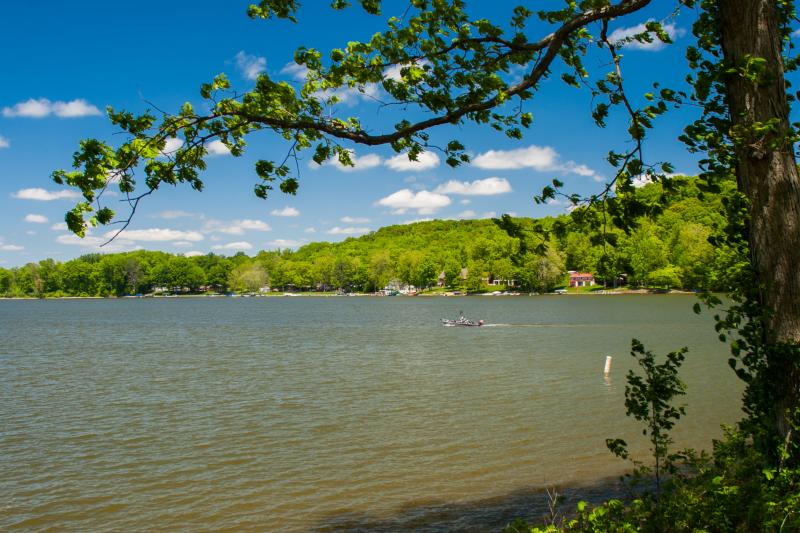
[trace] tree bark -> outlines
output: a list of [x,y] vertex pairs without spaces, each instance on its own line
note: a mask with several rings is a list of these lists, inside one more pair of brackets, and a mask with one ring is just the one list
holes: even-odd
[[[782,38],[775,0],[719,0],[718,5],[721,42],[726,67],[742,67],[752,58],[764,58],[764,71],[754,80],[740,74],[728,74],[725,79],[726,94],[735,140],[736,173],[740,190],[749,200],[749,236],[751,259],[756,275],[762,308],[765,312],[763,323],[771,397],[774,402],[777,432],[784,439],[791,435],[788,410],[797,408],[800,395],[800,366],[797,359],[797,347],[800,343],[800,180],[794,155],[782,57]],[[773,128],[766,134],[738,136],[743,132],[753,132],[753,125],[773,123]]]

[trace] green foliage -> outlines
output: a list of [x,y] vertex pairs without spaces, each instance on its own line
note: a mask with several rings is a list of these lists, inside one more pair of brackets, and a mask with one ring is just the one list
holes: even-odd
[[672,288],[681,287],[681,268],[674,266],[666,266],[653,271],[646,275],[649,286],[669,289]]
[[[520,4],[506,21],[473,18],[463,0],[441,1],[411,0],[402,17],[389,17],[385,30],[362,42],[352,40],[327,52],[300,46],[294,53],[295,64],[307,73],[301,85],[273,79],[263,72],[250,90],[237,90],[223,73],[200,86],[201,105],[186,103],[174,114],[150,111],[139,114],[108,108],[109,120],[125,134],[118,146],[95,139],[84,140],[73,158],[72,169],[53,172],[55,182],[77,188],[85,198],[67,214],[68,229],[82,236],[90,225],[112,223],[113,213],[102,206],[102,195],[111,185],[132,198],[132,206],[164,184],[184,183],[201,191],[209,143],[220,140],[235,157],[244,154],[249,136],[264,129],[287,144],[285,159],[257,161],[255,195],[266,199],[276,187],[286,194],[296,194],[300,179],[299,153],[310,149],[318,165],[336,157],[342,165],[353,165],[350,154],[352,144],[385,145],[415,161],[423,151],[441,147],[447,164],[454,167],[469,162],[467,149],[458,138],[432,144],[428,130],[437,126],[471,123],[490,127],[518,140],[533,121],[533,115],[523,107],[554,70],[570,86],[586,85],[589,74],[582,62],[597,38],[589,30],[591,24],[600,21],[605,26],[610,19],[644,8],[649,0],[568,2],[560,8],[535,12]],[[336,106],[343,90],[367,94],[378,89],[382,93],[377,105],[400,105],[415,122],[405,118],[383,128],[368,126]],[[594,116],[601,124],[610,108],[626,102],[618,73],[610,72],[596,83],[592,91],[600,102]],[[262,0],[249,6],[246,13],[253,19],[285,19],[295,23],[302,4],[295,0]],[[633,111],[629,131],[640,142],[653,119],[667,110],[663,98],[651,98],[646,107]],[[644,32],[629,39],[643,42],[670,41],[660,23],[651,21]],[[629,181],[644,168],[640,155],[620,155],[621,165]],[[380,15],[381,0],[358,0],[364,12]],[[338,11],[351,5],[347,0],[332,0],[329,5]],[[167,154],[163,150],[173,138],[181,141],[180,147]],[[534,15],[539,19],[535,26],[528,23]]]
[[719,194],[704,193],[702,202],[696,197],[701,194],[696,178],[674,177],[668,187],[664,182],[652,183],[636,189],[629,195],[639,204],[660,204],[659,212],[641,215],[633,219],[633,225],[627,233],[622,229],[602,225],[611,199],[574,210],[570,217],[555,221],[553,227],[560,249],[565,255],[567,269],[591,272],[610,283],[626,273],[629,285],[669,288],[703,289],[715,291],[727,289],[720,271],[728,268],[728,258],[721,255],[722,250],[714,248],[710,241],[725,233],[725,204],[734,193],[732,182],[724,182]]
[[[655,462],[654,471],[657,494],[661,491],[661,479],[664,473],[675,473],[674,461],[681,456],[669,454],[668,448],[672,441],[669,433],[677,421],[685,412],[684,406],[676,407],[671,404],[676,397],[685,394],[686,386],[678,377],[678,371],[685,358],[686,348],[667,354],[666,359],[660,364],[656,362],[656,356],[645,348],[638,340],[632,339],[631,355],[635,358],[643,373],[639,375],[632,370],[626,376],[625,400],[626,414],[645,424],[644,435],[648,437]],[[625,440],[617,439],[607,439],[607,446],[615,455],[624,458],[628,457]],[[639,473],[649,473],[649,468],[643,467]]]
[[228,286],[234,291],[243,292],[257,292],[263,287],[268,285],[268,274],[262,263],[256,262],[247,262],[234,267],[229,276]]
[[579,503],[572,517],[557,524],[534,527],[519,518],[504,529],[506,533],[538,533],[564,531],[602,533],[607,531],[667,533],[691,531],[722,533],[733,531],[800,531],[800,469],[770,467],[768,458],[758,452],[744,432],[726,426],[724,439],[714,442],[713,457],[703,454],[687,453],[679,468],[666,482],[659,499],[646,493],[635,496],[629,501],[611,500],[592,508],[584,502]]
[[529,287],[537,292],[550,292],[556,287],[562,284],[564,277],[565,265],[563,254],[559,252],[549,245],[543,255],[538,254],[528,253],[523,257],[522,268],[520,268],[520,276],[525,286]]
[[[767,288],[774,272],[758,272],[750,260],[755,256],[783,253],[774,245],[755,250],[751,243],[751,223],[750,202],[744,182],[741,178],[742,190],[725,196],[725,225],[712,239],[719,267],[715,272],[715,284],[723,286],[732,302],[724,305],[714,295],[706,294],[703,299],[708,308],[722,308],[715,316],[717,332],[724,343],[732,338],[729,364],[746,385],[742,406],[747,418],[740,425],[761,454],[773,465],[800,467],[800,447],[791,426],[800,423],[800,411],[790,407],[798,401],[797,380],[800,375],[800,346],[795,342],[773,342],[770,324],[775,315],[764,305],[766,294],[778,292]],[[681,138],[690,151],[704,153],[698,184],[702,191],[720,192],[736,170],[743,153],[766,159],[768,151],[788,152],[797,140],[796,125],[789,124],[787,115],[758,120],[754,116],[744,117],[728,108],[731,87],[745,87],[754,92],[797,68],[798,62],[791,51],[794,46],[789,37],[796,17],[794,1],[786,1],[774,3],[776,27],[752,41],[771,38],[779,31],[784,57],[769,64],[765,59],[746,53],[735,59],[727,58],[722,49],[720,9],[715,1],[695,2],[702,8],[692,29],[698,44],[687,51],[687,58],[694,73],[690,80],[694,89],[689,98],[703,110],[701,116],[686,128]],[[786,85],[786,99],[794,100]],[[780,210],[782,204],[774,204],[771,209]],[[789,178],[771,176],[778,181]]]
[[[628,274],[632,284],[658,287],[718,290],[732,267],[725,248],[714,249],[708,240],[720,232],[723,195],[708,194],[705,202],[694,201],[695,181],[686,179],[667,196],[661,184],[650,184],[635,191],[641,198],[664,197],[665,206],[660,216],[639,222],[639,228],[628,235],[620,231],[610,231],[600,240],[587,231],[586,218],[598,215],[598,208],[585,208],[570,215],[536,220],[506,216],[496,220],[435,221],[386,227],[359,238],[351,238],[339,243],[311,243],[295,251],[260,252],[254,259],[243,255],[228,259],[214,254],[189,258],[154,252],[137,252],[89,256],[59,264],[49,260],[15,269],[0,269],[0,296],[49,296],[58,292],[69,295],[120,295],[152,292],[157,287],[172,292],[197,292],[201,290],[253,292],[264,286],[309,290],[376,291],[393,279],[422,288],[435,286],[443,271],[445,287],[470,291],[487,290],[487,280],[515,280],[522,290],[546,293],[563,284],[565,270],[589,271],[609,285],[616,285],[621,274]],[[255,264],[263,268],[263,275],[249,268]],[[462,280],[462,269],[466,267],[466,278]]]

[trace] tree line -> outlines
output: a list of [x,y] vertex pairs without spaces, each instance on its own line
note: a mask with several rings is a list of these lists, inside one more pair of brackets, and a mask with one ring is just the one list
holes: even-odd
[[[662,203],[666,206],[655,216],[641,216],[637,227],[629,233],[610,228],[602,239],[585,228],[585,217],[598,213],[598,207],[544,219],[516,218],[512,219],[524,232],[514,237],[492,220],[439,220],[384,227],[367,235],[337,243],[315,242],[294,250],[263,251],[252,257],[242,253],[229,257],[213,254],[191,257],[156,251],[85,255],[63,263],[48,259],[15,268],[0,270],[0,295],[37,297],[56,296],[116,296],[151,293],[155,290],[170,292],[256,292],[266,286],[283,290],[339,290],[374,293],[395,279],[422,289],[442,283],[446,287],[476,292],[487,289],[487,283],[498,279],[503,286],[510,280],[521,290],[544,292],[563,285],[567,269],[593,273],[600,283],[615,284],[622,280],[635,287],[679,288],[696,290],[721,289],[716,275],[725,265],[709,240],[724,223],[719,194],[708,194],[700,200],[694,179],[686,178],[666,192],[658,182],[641,187],[637,192],[642,203]],[[551,235],[543,242],[542,235]]]

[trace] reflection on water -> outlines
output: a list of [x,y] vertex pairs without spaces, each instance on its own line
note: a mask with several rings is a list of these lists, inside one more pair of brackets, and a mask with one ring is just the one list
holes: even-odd
[[[632,335],[660,353],[688,344],[690,351],[682,376],[689,386],[689,414],[675,429],[680,446],[708,447],[720,423],[737,420],[740,388],[726,366],[726,348],[716,340],[709,318],[691,314],[692,297],[638,296],[626,297],[195,299],[79,301],[0,301],[0,495],[0,530],[219,529],[302,531],[313,530],[453,530],[481,523],[492,528],[520,514],[536,517],[542,507],[541,487],[588,485],[584,491],[601,498],[614,489],[600,479],[620,473],[626,466],[605,450],[606,437],[625,437],[642,458],[648,449],[638,436],[638,428],[623,415],[624,376],[634,361],[627,355]],[[444,329],[439,320],[461,310],[490,327]],[[606,355],[615,357],[609,378],[602,375]]]

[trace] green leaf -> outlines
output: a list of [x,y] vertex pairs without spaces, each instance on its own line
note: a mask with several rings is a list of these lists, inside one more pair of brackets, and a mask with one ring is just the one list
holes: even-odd
[[292,195],[296,195],[297,191],[299,187],[299,182],[294,178],[287,178],[280,183],[280,190],[284,193]]

